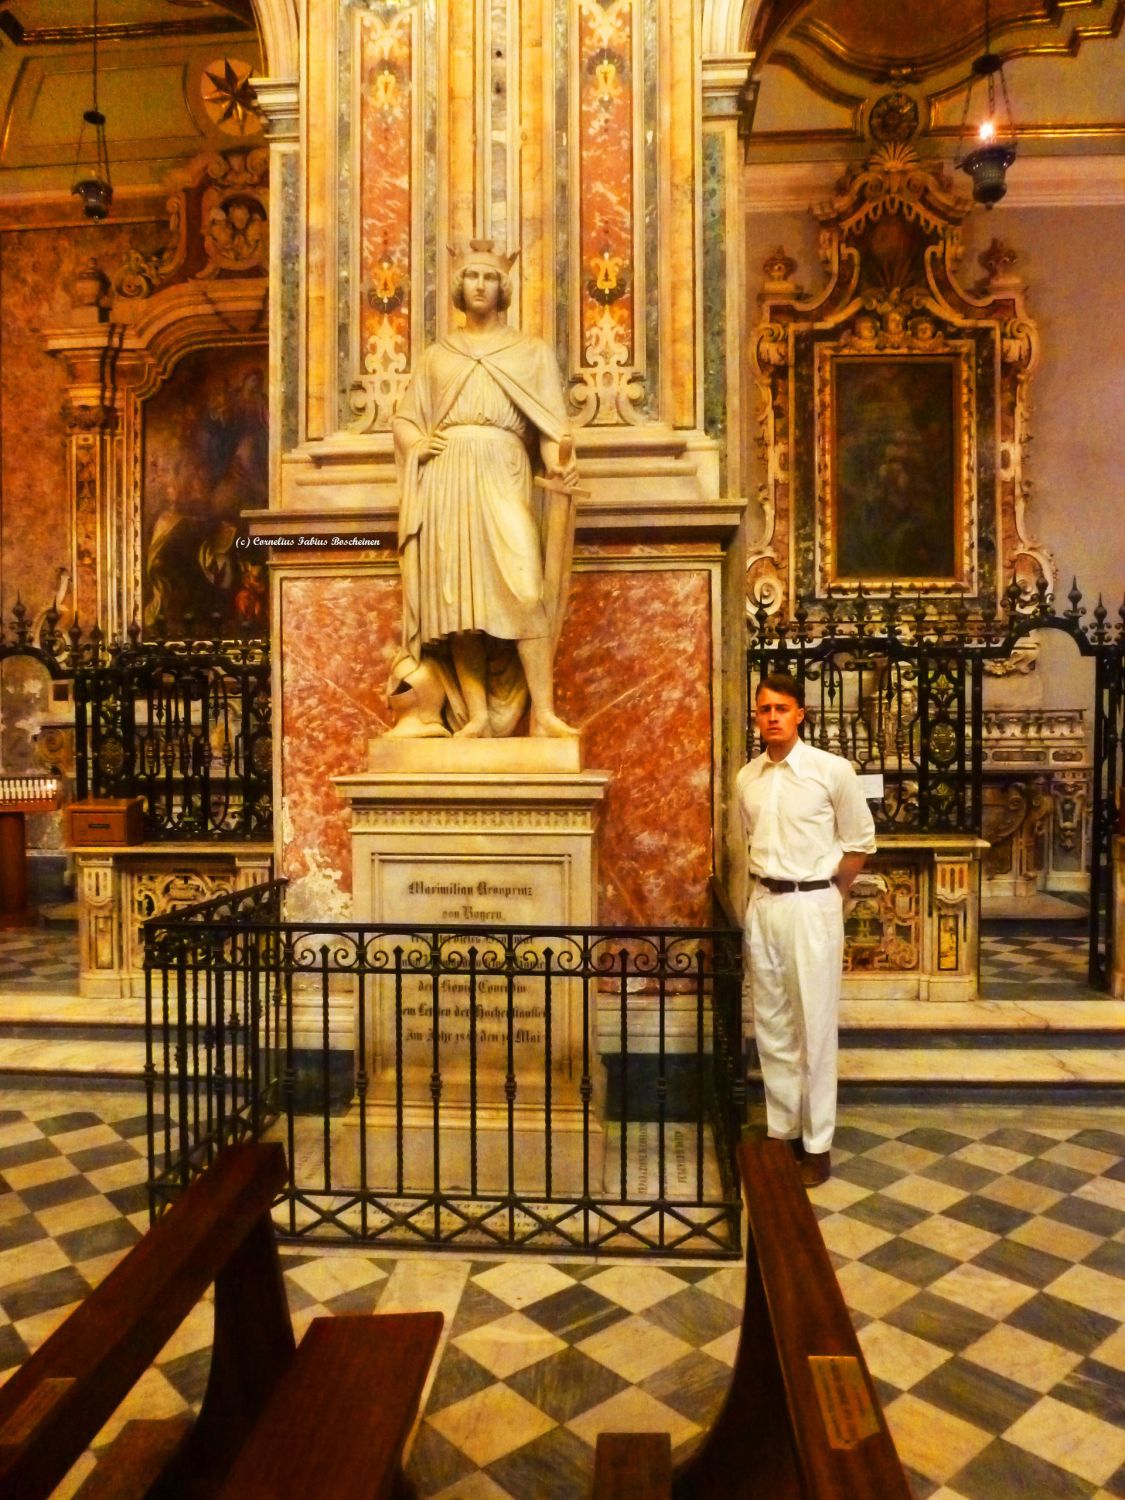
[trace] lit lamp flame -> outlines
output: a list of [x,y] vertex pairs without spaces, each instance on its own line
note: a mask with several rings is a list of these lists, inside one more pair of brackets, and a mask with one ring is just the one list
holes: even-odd
[[[1005,173],[1016,157],[1015,135],[1001,57],[991,50],[991,26],[989,0],[984,0],[985,52],[972,62],[957,153],[959,158],[970,117],[974,85],[982,80],[987,91],[987,112],[978,129],[978,142],[974,149],[955,161],[955,166],[971,178],[973,199],[988,209],[1000,201],[1006,193]],[[1006,143],[998,138],[997,117],[997,82],[1004,106]]]

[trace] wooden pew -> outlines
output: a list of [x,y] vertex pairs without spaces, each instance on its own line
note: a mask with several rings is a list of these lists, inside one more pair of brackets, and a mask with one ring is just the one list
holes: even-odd
[[[92,1475],[89,1492],[118,1497],[151,1494],[178,1500],[220,1496],[251,1500],[305,1500],[318,1493],[340,1500],[389,1500],[414,1493],[401,1474],[401,1451],[410,1431],[443,1322],[439,1313],[328,1317],[314,1320],[298,1347],[293,1335],[269,1210],[287,1177],[281,1145],[232,1146],[196,1181],[0,1390],[0,1500],[37,1500],[50,1494],[212,1282],[215,1287],[215,1325],[209,1381],[198,1420],[192,1425],[129,1423],[115,1471],[113,1444]],[[152,1430],[138,1441],[134,1426]]]
[[[811,1206],[800,1183],[795,1160],[786,1142],[753,1139],[740,1146],[739,1161],[748,1216],[746,1295],[739,1348],[729,1393],[717,1420],[690,1458],[673,1473],[669,1467],[643,1491],[629,1488],[630,1474],[653,1461],[649,1435],[602,1434],[595,1459],[595,1500],[628,1500],[643,1493],[647,1500],[911,1500],[911,1491],[899,1460]],[[636,1441],[635,1459],[626,1449]]]

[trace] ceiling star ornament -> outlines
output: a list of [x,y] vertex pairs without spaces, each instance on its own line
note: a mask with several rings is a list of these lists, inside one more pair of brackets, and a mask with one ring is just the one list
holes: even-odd
[[251,82],[251,65],[239,59],[222,59],[210,65],[204,70],[201,82],[202,101],[212,123],[227,134],[242,136],[259,133],[262,123],[256,93]]

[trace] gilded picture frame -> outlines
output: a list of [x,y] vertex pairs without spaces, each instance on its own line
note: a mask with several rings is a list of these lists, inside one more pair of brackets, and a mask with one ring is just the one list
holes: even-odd
[[807,292],[797,279],[798,265],[779,245],[762,263],[764,277],[749,347],[762,466],[756,501],[761,514],[746,551],[747,613],[753,619],[802,607],[816,614],[831,597],[913,595],[975,608],[997,607],[1013,584],[1024,598],[1056,586],[1054,561],[1030,530],[1031,488],[1026,467],[1031,381],[1038,359],[1038,330],[1027,309],[1014,251],[996,239],[976,258],[985,275],[972,285],[961,275],[961,225],[969,208],[938,163],[922,161],[909,144],[878,145],[867,160],[848,167],[831,199],[816,206],[823,282]]
[[944,339],[940,354],[902,351],[867,354],[822,343],[816,350],[817,456],[820,490],[817,499],[817,592],[863,588],[882,592],[893,586],[914,591],[975,590],[976,498],[973,467],[975,401],[969,348]]

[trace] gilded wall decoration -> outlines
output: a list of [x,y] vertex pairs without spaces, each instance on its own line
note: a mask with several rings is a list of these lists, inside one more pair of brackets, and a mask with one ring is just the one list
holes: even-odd
[[[58,404],[66,420],[74,610],[112,636],[122,636],[135,621],[150,627],[161,614],[178,633],[187,614],[253,630],[265,623],[256,598],[265,580],[244,576],[238,560],[226,554],[237,508],[266,504],[265,479],[255,464],[238,474],[216,471],[225,439],[219,436],[231,409],[265,403],[268,243],[268,149],[247,145],[205,152],[169,175],[165,221],[144,223],[123,244],[109,236],[98,242],[102,253],[69,278],[70,313],[52,318],[41,338],[48,354],[58,357],[65,385]],[[185,371],[201,371],[208,360],[231,360],[230,348],[252,352],[254,393],[195,389]],[[171,416],[171,398],[153,399],[173,371],[172,383],[183,395],[184,413]],[[195,437],[171,430],[191,420],[199,425]],[[188,525],[203,530],[183,555]],[[190,362],[200,350],[211,351],[197,367]]]
[[751,349],[766,470],[759,498],[766,525],[748,560],[748,607],[773,610],[842,593],[903,591],[966,599],[975,606],[997,603],[1014,578],[1029,599],[1040,579],[1054,587],[1052,559],[1027,531],[1029,484],[1024,471],[1029,382],[1038,354],[1037,330],[1024,308],[1024,288],[1011,250],[995,241],[981,257],[985,278],[971,289],[960,282],[961,227],[969,202],[954,195],[940,163],[922,163],[910,145],[883,145],[842,179],[833,200],[817,208],[825,285],[807,295],[792,280],[796,266],[780,246],[768,259]]
[[251,63],[241,58],[229,57],[217,58],[203,68],[198,85],[201,111],[204,119],[211,128],[227,135],[242,138],[262,133],[264,124],[251,78],[255,70]]
[[[0,485],[3,495],[4,526],[2,564],[5,606],[9,610],[18,594],[33,612],[50,601],[60,567],[68,570],[81,620],[88,626],[97,617],[97,538],[92,511],[75,518],[70,501],[78,456],[73,450],[72,433],[97,433],[106,415],[103,401],[90,398],[70,404],[65,372],[43,347],[41,329],[56,326],[67,317],[68,297],[76,283],[88,280],[88,267],[95,254],[115,263],[152,232],[152,224],[106,222],[102,225],[7,232],[0,236],[0,318],[3,324],[3,354],[0,363]],[[97,442],[82,444],[81,481],[86,491],[97,482]]]
[[[129,303],[149,299],[160,289],[190,281],[232,276],[265,277],[268,271],[269,241],[269,151],[263,146],[249,146],[202,153],[168,177],[167,222],[158,240],[134,248],[109,272],[117,303],[114,318],[130,317]],[[139,311],[132,314],[134,320],[142,316]]]
[[844,973],[871,972],[905,972],[919,969],[921,960],[922,918],[920,907],[920,872],[916,866],[891,864],[876,860],[857,877],[849,896],[845,920]]
[[159,391],[143,403],[144,469],[141,508],[141,541],[143,556],[143,624],[168,636],[189,634],[188,617],[194,618],[194,633],[263,635],[266,631],[267,591],[264,564],[239,541],[247,536],[241,512],[268,504],[268,428],[266,350],[202,350],[185,356]]

